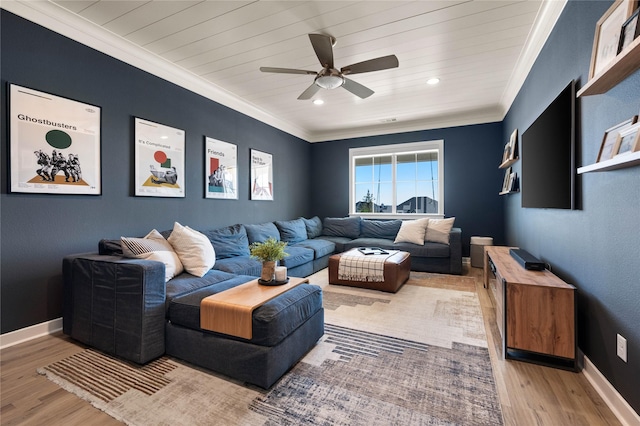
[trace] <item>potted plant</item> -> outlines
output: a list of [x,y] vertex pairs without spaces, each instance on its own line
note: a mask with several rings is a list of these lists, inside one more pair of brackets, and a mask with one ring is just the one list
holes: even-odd
[[249,248],[251,256],[263,262],[262,263],[261,281],[272,281],[275,273],[276,262],[281,260],[290,255],[284,250],[288,242],[279,241],[272,237],[262,242],[256,242],[251,244]]

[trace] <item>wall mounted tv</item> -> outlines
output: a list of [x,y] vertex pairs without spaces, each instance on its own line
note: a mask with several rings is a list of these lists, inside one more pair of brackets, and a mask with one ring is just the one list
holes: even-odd
[[522,195],[522,208],[533,208],[575,209],[575,85],[572,80],[544,111],[522,135],[521,142],[521,156],[522,166],[520,187]]

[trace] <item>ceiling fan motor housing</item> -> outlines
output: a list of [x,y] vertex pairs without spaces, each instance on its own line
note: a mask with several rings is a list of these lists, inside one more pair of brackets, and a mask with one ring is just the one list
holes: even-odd
[[335,69],[330,69],[324,68],[320,71],[315,79],[315,84],[321,88],[330,89],[334,89],[342,86],[345,82],[344,78],[340,72]]

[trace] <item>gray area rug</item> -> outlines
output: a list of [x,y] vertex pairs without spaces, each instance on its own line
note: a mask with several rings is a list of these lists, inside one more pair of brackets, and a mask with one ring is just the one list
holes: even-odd
[[[142,367],[115,359],[89,349],[38,370],[63,388],[90,402],[113,417],[131,425],[389,425],[501,425],[503,421],[484,333],[478,301],[475,293],[408,284],[398,294],[389,295],[367,290],[325,286],[327,321],[325,335],[310,353],[268,391],[246,385],[168,357],[164,357]],[[370,317],[385,318],[408,310],[412,323],[406,323],[403,317],[389,325],[381,324],[378,328],[397,331],[383,333],[367,330]],[[355,310],[361,316],[360,327],[339,325],[353,315]],[[446,328],[446,332],[420,332],[433,327]],[[412,308],[414,303],[421,307],[419,313]]]

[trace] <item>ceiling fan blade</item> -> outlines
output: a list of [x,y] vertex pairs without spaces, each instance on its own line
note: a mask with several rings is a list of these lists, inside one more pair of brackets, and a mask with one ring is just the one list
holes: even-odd
[[320,34],[309,34],[309,38],[320,63],[323,67],[330,69],[334,67],[333,48],[333,43],[335,39],[329,36],[324,35]]
[[368,97],[372,95],[374,91],[350,79],[344,78],[344,83],[342,87],[357,96],[363,99]]
[[297,99],[300,100],[307,100],[314,96],[319,90],[321,88],[315,84],[315,82],[305,90]]
[[353,74],[369,72],[383,70],[398,67],[399,65],[399,61],[395,55],[388,55],[390,56],[381,57],[361,62],[343,67],[340,71],[344,74]]
[[275,73],[296,74],[303,74],[307,75],[309,74],[313,75],[317,75],[316,71],[301,70],[295,69],[282,68],[264,67],[260,67],[260,71],[265,72]]

